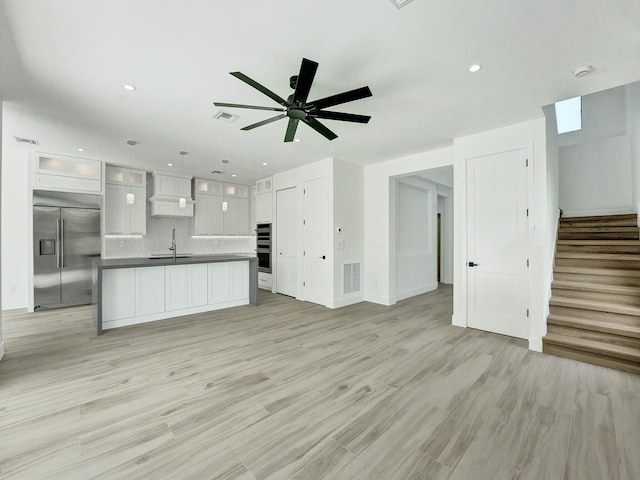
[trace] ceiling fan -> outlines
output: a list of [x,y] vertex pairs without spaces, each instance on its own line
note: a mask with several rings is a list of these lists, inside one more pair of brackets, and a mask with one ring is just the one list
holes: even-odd
[[284,112],[268,119],[247,126],[241,129],[247,131],[279,120],[288,117],[289,121],[283,142],[293,142],[300,120],[330,140],[337,138],[336,134],[316,119],[323,119],[362,123],[368,123],[371,117],[369,116],[323,110],[326,108],[373,96],[368,86],[341,93],[309,102],[307,100],[318,66],[316,62],[303,58],[299,74],[290,77],[290,86],[295,90],[286,100],[249,77],[239,72],[230,72],[230,74],[251,86],[269,97],[282,106],[278,107],[270,107],[214,102],[214,106],[223,107],[241,108]]

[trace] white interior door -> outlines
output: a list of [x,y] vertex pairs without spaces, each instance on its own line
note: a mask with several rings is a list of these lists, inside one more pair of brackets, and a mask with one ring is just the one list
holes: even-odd
[[298,279],[297,281],[299,243],[298,239],[299,217],[298,210],[297,187],[282,190],[278,190],[276,194],[276,247],[271,254],[275,254],[276,282],[276,292],[291,296],[297,297]]
[[305,300],[311,302],[325,305],[328,297],[327,293],[328,285],[327,271],[328,253],[328,195],[326,177],[304,182],[304,223],[303,227],[304,237],[304,279],[303,284]]
[[528,338],[528,227],[527,208],[528,188],[525,150],[517,150],[467,160],[467,205],[468,221],[467,236],[468,326],[479,329],[521,338]]

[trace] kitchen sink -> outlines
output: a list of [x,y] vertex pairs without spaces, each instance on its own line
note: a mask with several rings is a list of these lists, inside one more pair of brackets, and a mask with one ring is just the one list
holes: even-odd
[[[170,254],[161,253],[163,254],[153,254],[152,253],[150,257],[147,258],[152,259],[166,259],[173,258],[173,254],[169,253]],[[176,258],[188,258],[193,256],[195,254],[191,253],[178,253],[180,254],[176,254]]]

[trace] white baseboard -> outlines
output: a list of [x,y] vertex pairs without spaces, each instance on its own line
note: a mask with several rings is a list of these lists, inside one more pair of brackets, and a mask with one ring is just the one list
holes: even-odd
[[387,296],[372,294],[365,294],[365,301],[366,301],[387,306],[393,305],[397,302],[394,296]]
[[452,325],[455,326],[466,328],[467,324],[466,320],[463,316],[459,315],[452,315]]
[[426,285],[397,294],[397,299],[398,301],[402,300],[418,295],[430,292],[437,289],[438,284],[437,282],[432,284]]
[[528,339],[529,345],[529,350],[537,352],[542,352],[542,338],[536,337],[531,337]]
[[364,294],[360,293],[360,294],[351,295],[338,299],[334,300],[333,305],[328,308],[340,308],[358,303],[364,302]]
[[0,342],[0,361],[1,361],[4,355],[5,349],[4,345],[4,341]]

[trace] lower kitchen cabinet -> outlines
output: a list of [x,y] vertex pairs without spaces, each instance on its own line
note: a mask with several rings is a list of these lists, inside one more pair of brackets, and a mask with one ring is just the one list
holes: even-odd
[[163,312],[165,311],[165,299],[161,292],[165,290],[165,266],[154,267],[136,268],[135,288],[136,294],[136,316],[147,315]]
[[249,267],[248,262],[224,262],[226,263],[208,264],[208,303],[212,304],[216,303],[237,301],[249,297]]
[[254,292],[255,300],[250,299],[250,261],[239,260],[210,263],[199,263],[156,266],[113,268],[102,270],[101,329],[106,329],[196,313],[257,302],[257,292]]
[[197,307],[207,304],[207,280],[208,270],[206,264],[198,264],[194,265],[178,265],[165,267],[165,306],[167,311],[177,310],[186,308]]
[[103,303],[103,321],[118,320],[135,316],[135,269],[117,269],[104,271],[102,281],[103,287],[103,292],[107,293],[111,301]]

